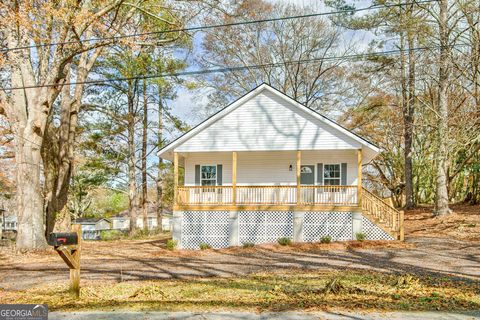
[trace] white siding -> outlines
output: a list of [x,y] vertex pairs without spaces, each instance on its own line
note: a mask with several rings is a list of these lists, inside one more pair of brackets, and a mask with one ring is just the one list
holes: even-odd
[[105,220],[101,220],[97,222],[95,227],[96,227],[97,230],[102,230],[111,229],[111,226],[109,222]]
[[[296,172],[295,168],[296,164],[296,151],[273,151],[267,152],[248,152],[238,153],[237,168],[237,185],[289,185],[296,184]],[[292,165],[292,171],[289,171],[289,166]]]
[[[296,185],[296,151],[262,151],[260,152],[237,152],[237,185]],[[316,163],[328,164],[341,163],[347,163],[347,185],[357,185],[357,155],[355,150],[321,150],[319,151],[302,151],[302,165],[315,165],[315,182],[317,183]],[[232,156],[231,152],[213,152],[211,153],[190,153],[186,154],[185,163],[185,185],[190,186],[195,185],[195,165],[208,165],[223,164],[223,185],[231,185],[232,167]],[[290,165],[292,165],[292,171],[288,170]]]
[[263,91],[208,127],[177,147],[174,151],[181,152],[226,151],[286,150],[358,149],[362,147],[360,143],[287,102],[267,90]]
[[112,229],[118,230],[122,230],[129,229],[130,225],[130,221],[129,218],[113,218],[111,219],[112,223]]
[[94,231],[96,230],[96,226],[92,224],[85,224],[83,225],[82,226],[82,231]]

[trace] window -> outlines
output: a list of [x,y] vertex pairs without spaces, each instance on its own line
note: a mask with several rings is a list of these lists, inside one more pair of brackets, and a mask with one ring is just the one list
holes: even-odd
[[324,167],[324,185],[340,185],[341,183],[341,168],[340,164],[325,164]]
[[312,168],[308,166],[301,166],[301,173],[312,174],[313,172]]
[[217,170],[216,166],[201,166],[201,185],[204,186],[215,186],[217,181]]

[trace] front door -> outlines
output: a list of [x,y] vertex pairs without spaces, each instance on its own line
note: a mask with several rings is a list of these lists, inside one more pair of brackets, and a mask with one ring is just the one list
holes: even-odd
[[[301,185],[311,185],[313,186],[315,181],[314,176],[314,165],[303,165],[301,166],[301,170],[300,181]],[[315,191],[314,188],[301,188],[301,202],[304,203],[313,203],[314,201],[314,195]]]

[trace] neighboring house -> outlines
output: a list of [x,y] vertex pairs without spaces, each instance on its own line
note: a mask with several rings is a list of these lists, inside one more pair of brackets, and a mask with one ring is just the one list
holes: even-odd
[[[159,156],[174,163],[175,186],[173,236],[181,248],[198,248],[200,243],[207,243],[216,248],[240,245],[247,242],[260,243],[275,242],[282,237],[288,237],[297,242],[308,241],[318,241],[325,236],[329,236],[334,240],[354,240],[357,233],[364,233],[368,239],[393,239],[401,237],[401,227],[403,219],[402,214],[361,186],[361,168],[375,157],[380,151],[378,147],[325,117],[306,107],[266,84],[262,84],[194,128],[159,151]],[[178,186],[179,165],[185,169],[184,185]]]
[[130,226],[130,218],[127,216],[120,214],[119,215],[113,216],[108,219],[112,221],[112,229],[117,230],[128,230]]
[[103,218],[78,218],[73,221],[74,224],[80,224],[82,228],[82,238],[86,240],[99,240],[100,238],[101,231],[108,230],[112,229],[110,220]]
[[[128,230],[130,227],[130,220],[129,211],[125,210],[115,216],[109,218],[112,222],[112,229],[121,230]],[[148,229],[150,230],[154,229],[158,227],[156,207],[152,205],[148,205],[147,216]],[[172,217],[171,212],[165,210],[162,219],[162,226],[164,231],[171,231]],[[143,229],[143,213],[141,208],[138,213],[136,227],[142,229]]]
[[17,230],[17,217],[15,214],[6,212],[0,212],[0,239],[4,238],[5,239],[12,239],[12,240],[16,238]]
[[0,216],[2,230],[5,231],[16,231],[17,229],[17,217],[15,214],[9,213],[5,213]]
[[16,211],[15,194],[5,193],[0,193],[0,229],[2,232],[0,232],[0,239],[3,235],[5,238],[5,234],[2,235],[4,230],[9,237],[17,231],[17,217],[15,213]]

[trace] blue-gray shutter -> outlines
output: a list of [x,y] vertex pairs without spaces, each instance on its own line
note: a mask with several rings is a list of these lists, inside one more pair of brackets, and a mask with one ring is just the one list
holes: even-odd
[[347,185],[347,163],[341,163],[341,185]]
[[200,165],[195,165],[195,185],[198,186],[200,185]]
[[222,184],[223,175],[222,172],[223,166],[221,164],[217,164],[217,185],[221,186]]
[[317,163],[317,183],[318,185],[322,185],[324,184],[323,182],[324,172],[323,167],[323,163]]

